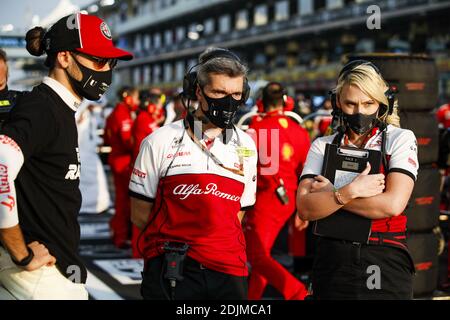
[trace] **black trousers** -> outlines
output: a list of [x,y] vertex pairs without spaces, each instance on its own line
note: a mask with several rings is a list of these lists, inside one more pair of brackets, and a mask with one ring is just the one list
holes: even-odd
[[[174,296],[175,300],[247,300],[247,277],[240,277],[227,274],[204,268],[201,264],[187,256],[184,262],[183,275],[184,279],[176,284],[174,291]],[[143,279],[141,287],[141,294],[145,300],[166,300],[172,297],[171,289],[168,280],[164,278],[165,267],[164,264],[164,257],[163,255],[147,261],[145,270],[143,272]]]
[[408,300],[413,298],[412,282],[414,271],[414,265],[407,251],[389,246],[357,244],[340,240],[336,240],[320,237],[317,243],[317,249],[312,274],[312,280],[313,298],[320,300],[340,300],[344,299],[355,300],[388,300],[395,299]]

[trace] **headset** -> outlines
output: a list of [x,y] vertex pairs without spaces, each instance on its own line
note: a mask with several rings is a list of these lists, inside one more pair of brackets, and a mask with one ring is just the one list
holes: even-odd
[[[242,64],[242,62],[238,56],[234,53],[229,50],[221,48],[216,48],[202,56],[198,63],[191,67],[185,75],[183,81],[183,91],[180,95],[183,104],[187,111],[187,117],[194,117],[190,109],[190,101],[197,101],[196,91],[198,84],[198,78],[197,71],[192,70],[197,67],[205,64],[209,61],[216,58],[225,58],[230,59]],[[251,89],[250,88],[247,77],[244,77],[243,92],[242,90],[241,104],[245,103],[249,97]],[[233,136],[228,134],[228,130],[223,130],[223,141],[225,144],[229,142]],[[234,131],[236,131],[235,126],[231,125]],[[185,100],[188,101],[187,105]]]
[[[347,77],[355,68],[361,65],[367,65],[374,69],[377,74],[381,76],[381,72],[377,66],[371,62],[366,60],[358,59],[359,60],[354,60],[348,63],[343,67],[338,76],[338,79]],[[392,115],[394,109],[394,105],[397,91],[398,93],[397,87],[388,85],[388,89],[384,93],[388,101],[388,105],[380,104],[380,108],[384,108],[383,115],[387,111],[388,115]],[[334,118],[341,116],[342,112],[337,106],[337,94],[335,90],[331,90],[329,93],[333,111],[332,114]]]
[[268,93],[267,91],[269,87],[273,85],[277,85],[281,87],[283,100],[283,111],[293,111],[295,107],[295,100],[290,96],[288,94],[287,90],[283,87],[281,83],[277,82],[269,82],[263,89],[261,98],[257,99],[255,103],[257,107],[258,113],[264,113],[267,107],[267,101],[266,97]]
[[[332,113],[333,118],[331,127],[336,128],[338,133],[333,141],[333,144],[338,143],[346,131],[345,125],[342,125],[342,110],[337,107],[337,95],[335,89],[329,92],[333,110]],[[378,67],[370,61],[359,59],[358,60],[354,60],[348,63],[343,67],[338,76],[338,79],[347,77],[355,68],[361,65],[367,65],[374,69],[378,75],[382,76]],[[380,108],[384,108],[383,114],[387,111],[388,115],[392,115],[393,112],[396,95],[398,91],[396,87],[388,85],[388,89],[384,93],[388,101],[388,106],[380,103]],[[382,134],[381,150],[383,163],[385,170],[388,170],[388,163],[386,155],[386,133],[387,123],[378,120],[378,126]],[[337,125],[338,122],[341,125]]]
[[[271,93],[275,93],[279,94],[282,98],[283,102],[283,109],[286,107],[287,97],[288,96],[287,91],[281,83],[277,82],[270,82],[263,88],[261,101],[265,111],[268,107],[269,94]],[[276,86],[280,89],[276,90],[270,90],[274,92],[269,92],[269,89],[274,86]]]
[[[242,62],[238,56],[234,53],[227,49],[217,48],[203,55],[198,63],[191,67],[184,77],[183,82],[183,91],[181,94],[184,98],[193,101],[197,101],[196,91],[198,83],[197,75],[197,71],[193,71],[193,69],[201,65],[205,64],[209,61],[216,58],[225,58],[230,59],[242,64]],[[249,97],[250,93],[250,88],[247,77],[245,77],[241,101],[242,104],[246,102]]]

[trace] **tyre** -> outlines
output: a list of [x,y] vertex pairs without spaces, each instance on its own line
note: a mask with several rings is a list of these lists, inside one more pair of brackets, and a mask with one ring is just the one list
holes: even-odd
[[396,86],[398,90],[397,96],[400,110],[409,111],[429,111],[433,109],[437,106],[438,96],[438,70],[433,58],[418,56],[399,54],[368,54],[366,55],[355,55],[350,57],[350,60],[362,59],[370,61],[376,65],[380,71],[384,79],[388,82],[390,86]]
[[438,169],[434,168],[421,168],[419,170],[418,177],[414,189],[407,207],[405,213],[408,219],[407,225],[408,231],[417,232],[431,231],[435,227],[439,225],[439,216],[440,212],[439,208],[440,196],[440,192],[439,188],[440,184],[440,174]]
[[400,117],[401,127],[403,128],[412,130],[417,138],[418,148],[418,159],[420,165],[431,164],[438,162],[439,152],[439,132],[437,120],[434,114],[426,112],[427,113],[417,113],[401,112]]
[[438,281],[438,240],[435,234],[431,232],[427,233],[409,233],[407,241],[409,250],[413,259],[416,271],[413,282],[414,297],[419,297],[431,294],[437,287]]

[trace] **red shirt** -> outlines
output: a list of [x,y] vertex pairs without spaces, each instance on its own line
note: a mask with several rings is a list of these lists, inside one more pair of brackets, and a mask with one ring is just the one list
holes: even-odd
[[[269,112],[262,118],[255,118],[250,125],[250,129],[249,133],[252,135],[252,129],[254,129],[254,136],[259,153],[258,164],[258,191],[269,190],[274,190],[279,184],[279,178],[283,179],[286,189],[290,191],[297,190],[299,176],[302,171],[305,160],[311,143],[309,137],[308,132],[292,119],[286,116],[279,110]],[[274,171],[268,168],[278,166],[278,170]],[[278,131],[279,139],[276,138],[274,129]],[[272,155],[271,152],[272,148],[277,153]],[[278,144],[273,143],[278,140]]]
[[[161,249],[163,243],[168,240],[176,240],[188,243],[190,247],[187,254],[207,268],[236,276],[246,276],[248,272],[246,262],[245,240],[237,214],[241,209],[252,206],[255,202],[257,157],[255,144],[251,138],[239,129],[233,130],[233,135],[226,144],[220,136],[215,138],[214,142],[209,144],[209,152],[219,159],[223,167],[219,165],[193,141],[186,132],[184,124],[181,120],[161,127],[142,141],[138,157],[135,162],[129,188],[132,197],[153,203],[151,217],[156,214],[155,220],[150,224],[141,238],[140,243],[145,259],[150,259],[163,253]],[[238,169],[242,165],[243,175],[227,169]]]
[[159,127],[154,119],[150,113],[145,111],[141,111],[136,118],[132,128],[132,135],[134,140],[133,143],[133,160],[135,160],[139,153],[140,145],[143,139],[149,135],[155,130]]
[[113,168],[119,170],[129,166],[131,161],[132,147],[132,138],[131,131],[133,123],[132,112],[128,106],[123,103],[119,103],[107,119],[105,129],[107,141],[113,150],[110,153],[108,162]]
[[[259,155],[258,160],[258,176],[257,183],[258,191],[268,190],[273,191],[279,184],[279,177],[283,180],[287,191],[293,191],[297,190],[298,182],[298,178],[303,168],[310,145],[310,140],[307,131],[290,118],[286,116],[280,111],[276,110],[268,113],[263,117],[255,117],[251,123],[249,132],[256,140]],[[275,137],[277,131],[274,130],[278,130],[279,138]],[[275,171],[275,166],[279,168]],[[275,144],[278,139],[279,143]]]
[[439,122],[441,124],[445,127],[443,128],[449,128],[450,126],[450,104],[444,104],[446,105],[442,105],[438,110],[436,114]]

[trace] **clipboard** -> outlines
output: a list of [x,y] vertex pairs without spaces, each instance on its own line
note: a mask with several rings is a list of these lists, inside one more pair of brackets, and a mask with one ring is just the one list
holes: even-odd
[[[335,144],[326,144],[324,159],[322,170],[322,175],[328,179],[338,188],[345,186],[349,183],[366,168],[368,161],[371,165],[371,170],[369,174],[375,174],[380,172],[382,161],[382,153],[377,150],[362,149],[351,147],[340,147]],[[368,243],[371,229],[371,219],[366,218],[352,213],[343,209],[338,210],[338,211],[323,219],[317,220],[314,225],[313,233],[320,236],[360,243]]]

